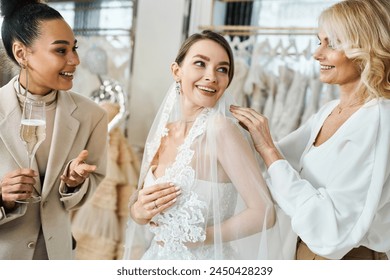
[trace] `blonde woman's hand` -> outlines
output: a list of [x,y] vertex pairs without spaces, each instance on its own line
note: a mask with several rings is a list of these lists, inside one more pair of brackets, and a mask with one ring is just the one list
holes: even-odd
[[130,212],[132,217],[136,222],[140,224],[144,224],[149,223],[152,218],[156,215],[162,212],[172,206],[176,202],[177,198],[181,193],[180,187],[176,187],[171,183],[163,183],[161,184],[157,184],[150,187],[144,188],[139,191],[137,200],[131,207]]
[[239,122],[242,127],[249,131],[254,144],[255,148],[263,158],[267,166],[273,163],[275,160],[282,159],[282,157],[276,147],[272,138],[269,127],[268,119],[264,116],[252,109],[231,105],[230,110],[233,115]]
[[89,175],[96,170],[96,165],[90,165],[86,163],[86,162],[88,155],[88,150],[84,150],[80,152],[80,153],[71,163],[68,172],[67,176],[63,175],[62,174],[61,179],[68,187],[72,188],[76,187],[82,184]]

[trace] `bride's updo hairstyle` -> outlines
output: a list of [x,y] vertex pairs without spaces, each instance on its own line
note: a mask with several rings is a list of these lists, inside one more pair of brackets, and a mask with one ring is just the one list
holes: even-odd
[[59,19],[63,19],[60,13],[46,4],[42,3],[38,0],[1,0],[1,13],[4,18],[1,33],[4,47],[8,56],[16,63],[17,63],[12,50],[12,46],[15,41],[19,41],[27,47],[31,47],[33,43],[40,35],[40,30],[42,22],[49,20]]
[[228,87],[231,82],[233,78],[234,74],[234,59],[232,50],[229,44],[225,38],[221,35],[215,32],[208,30],[206,30],[200,33],[195,33],[190,36],[186,40],[182,45],[176,57],[175,62],[180,66],[192,45],[201,40],[205,40],[206,39],[211,40],[215,42],[221,46],[226,52],[229,58],[229,63],[230,63],[228,75],[229,79]]

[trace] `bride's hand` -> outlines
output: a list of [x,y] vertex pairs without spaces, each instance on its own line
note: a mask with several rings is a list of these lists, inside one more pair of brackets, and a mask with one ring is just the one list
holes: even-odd
[[132,205],[130,210],[132,218],[139,224],[145,224],[149,222],[156,215],[162,212],[172,206],[177,200],[177,196],[181,194],[181,191],[179,187],[175,187],[172,183],[164,183],[160,184],[157,184],[153,186],[145,188],[139,191],[137,201]]

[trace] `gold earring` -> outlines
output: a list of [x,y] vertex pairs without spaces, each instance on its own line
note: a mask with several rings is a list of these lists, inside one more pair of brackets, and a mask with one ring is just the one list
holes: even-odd
[[[19,93],[23,95],[23,96],[27,96],[28,88],[28,73],[27,66],[21,63],[19,63],[20,67],[21,67],[20,70],[18,82],[18,87]],[[21,73],[23,69],[27,70],[24,72],[26,72],[25,79],[25,85],[24,92],[22,93],[20,80],[21,74]]]

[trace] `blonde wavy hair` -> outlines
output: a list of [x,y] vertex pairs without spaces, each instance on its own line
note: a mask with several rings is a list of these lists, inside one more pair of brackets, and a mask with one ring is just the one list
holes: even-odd
[[344,51],[346,56],[350,59],[356,62],[357,66],[361,72],[361,82],[358,89],[358,95],[363,100],[367,100],[382,97],[390,99],[390,0],[345,0],[333,5],[322,12],[319,18],[319,28],[323,30],[328,37],[332,45],[337,49]]

